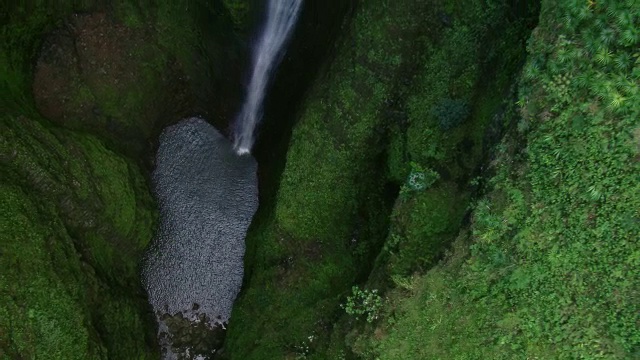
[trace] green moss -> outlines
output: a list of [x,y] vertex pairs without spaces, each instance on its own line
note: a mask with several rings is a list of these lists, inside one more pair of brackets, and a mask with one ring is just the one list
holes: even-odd
[[69,4],[62,2],[53,9],[47,9],[43,7],[14,4],[7,6],[5,15],[6,21],[0,29],[0,96],[0,108],[13,113],[22,112],[32,113],[32,101],[30,93],[31,83],[30,76],[32,61],[36,57],[39,46],[41,42],[40,37],[44,32],[54,27],[57,20],[72,11],[73,7]]
[[[0,328],[4,334],[0,353],[8,357],[23,356],[23,357],[60,358],[67,356],[74,359],[93,358],[97,357],[97,345],[84,325],[84,321],[87,311],[78,298],[83,292],[77,281],[67,281],[77,276],[82,276],[81,264],[68,237],[62,241],[55,236],[64,232],[64,225],[58,221],[48,223],[41,220],[51,214],[52,208],[40,208],[18,186],[2,184],[0,191],[0,208],[4,215],[0,223],[2,230],[3,254],[0,258],[0,265],[3,269],[0,279],[2,299]],[[52,258],[63,260],[66,266],[59,270],[52,262]]]
[[406,180],[410,173],[410,168],[408,160],[407,162],[406,141],[404,131],[401,130],[399,126],[391,126],[389,144],[387,148],[387,155],[388,177],[392,182],[400,184]]
[[[84,151],[88,164],[90,164],[92,171],[91,179],[96,183],[97,187],[98,195],[102,201],[106,216],[120,234],[127,236],[131,234],[134,227],[136,226],[135,219],[137,207],[136,198],[132,184],[129,177],[129,163],[123,158],[119,157],[114,153],[105,148],[97,139],[85,136],[76,136],[74,140],[76,144],[80,145]],[[114,202],[110,199],[117,199],[120,201]]]
[[[222,55],[234,54],[233,30],[220,2],[190,5],[185,2],[172,5],[124,2],[108,6],[104,4],[62,2],[53,7],[43,3],[4,5],[0,33],[0,147],[0,209],[4,215],[1,221],[3,250],[0,254],[0,266],[5,269],[0,276],[0,358],[104,358],[127,359],[159,358],[154,328],[138,275],[138,260],[152,236],[155,225],[155,205],[139,164],[122,154],[144,154],[149,140],[167,120],[175,120],[191,101],[185,78],[198,79],[200,88],[211,94],[212,82],[221,82]],[[32,93],[38,86],[56,89],[53,97],[60,95],[51,119],[44,119],[36,109]],[[56,75],[38,83],[33,73],[45,34],[51,35],[42,48]],[[58,37],[69,35],[86,41],[85,46],[74,47],[73,41],[59,41]],[[58,50],[47,53],[50,46]],[[80,15],[69,18],[74,11]]]
[[443,245],[458,232],[463,214],[466,209],[465,193],[460,193],[455,184],[449,183],[444,183],[415,196],[410,200],[397,206],[394,211],[395,217],[394,227],[404,233],[399,242],[386,249],[392,254],[388,262],[390,276],[399,275],[409,275],[417,269],[428,269],[440,254]]
[[[348,36],[326,76],[312,91],[294,130],[272,218],[249,235],[247,241],[256,247],[246,291],[236,305],[227,343],[233,358],[269,358],[298,353],[311,335],[316,339],[307,356],[324,356],[328,348],[335,353],[346,348],[329,341],[329,332],[320,325],[338,321],[337,331],[343,335],[351,329],[338,319],[345,313],[337,306],[361,271],[360,253],[375,253],[386,236],[386,226],[370,226],[369,220],[384,223],[379,215],[383,207],[370,199],[380,195],[382,186],[387,180],[405,184],[412,160],[419,166],[439,169],[434,175],[445,179],[426,192],[407,193],[395,210],[393,226],[405,239],[388,248],[394,252],[377,260],[380,265],[388,263],[388,275],[405,276],[420,268],[424,271],[430,267],[457,232],[468,204],[469,194],[466,182],[483,155],[484,131],[497,111],[509,81],[502,78],[485,86],[478,85],[485,69],[496,63],[497,58],[481,45],[492,38],[487,34],[506,17],[502,8],[484,8],[480,2],[465,8],[452,29],[444,28],[435,15],[440,4],[436,2],[409,7],[384,1],[364,4],[355,16]],[[444,98],[464,98],[473,104],[470,120],[457,128],[443,132],[431,110]],[[248,343],[245,334],[263,334],[263,340],[256,344]],[[521,47],[508,53],[507,61],[513,61],[523,53]],[[462,144],[471,138],[479,140],[463,151]],[[278,283],[271,291],[260,290],[260,285]],[[516,32],[510,40],[519,41],[522,32]],[[388,165],[380,167],[383,158],[388,159]],[[372,214],[362,217],[365,207]],[[483,104],[473,103],[477,95]]]
[[[383,325],[385,336],[378,342],[368,341],[366,346],[381,358],[481,358],[502,359],[555,358],[624,359],[637,357],[640,350],[640,334],[637,329],[639,284],[635,275],[640,271],[637,248],[640,237],[639,208],[640,191],[636,145],[631,139],[639,124],[638,91],[620,78],[637,79],[639,73],[630,66],[615,66],[606,59],[607,55],[590,59],[583,56],[605,46],[621,59],[635,51],[630,39],[621,37],[640,16],[632,1],[620,2],[604,8],[601,3],[561,2],[542,1],[541,23],[528,42],[529,57],[520,82],[519,111],[522,117],[497,148],[489,194],[475,205],[470,231],[462,234],[447,260],[414,281],[413,293],[407,295],[403,289],[389,295],[395,300],[388,309],[394,320]],[[617,41],[606,39],[611,32],[621,34]],[[624,101],[616,101],[618,95],[625,97]],[[603,90],[618,81],[616,86]]]
[[[10,5],[0,33],[0,90],[2,106],[15,114],[35,115],[32,89],[40,89],[48,109],[37,109],[63,127],[93,134],[108,142],[112,149],[137,157],[146,152],[150,141],[166,123],[193,112],[195,99],[201,96],[210,104],[214,86],[233,92],[237,91],[226,65],[237,60],[238,47],[229,14],[218,1],[210,3],[185,1],[170,4],[150,2],[144,4],[127,1],[109,6],[90,1],[80,4],[62,1],[54,7],[43,4],[27,5]],[[38,59],[45,34],[48,38],[43,47],[45,69],[34,79],[34,65]],[[74,48],[74,41],[84,43],[82,47]],[[69,19],[73,12],[81,14]],[[46,89],[56,88],[56,93]],[[213,106],[205,111],[211,113]]]
[[[443,32],[441,42],[422,56],[416,84],[408,90],[407,105],[408,126],[405,133],[399,133],[400,126],[393,126],[388,158],[391,177],[404,183],[400,199],[394,210],[393,232],[378,263],[388,263],[388,276],[405,276],[417,270],[426,271],[440,255],[443,249],[457,233],[468,204],[472,187],[469,181],[485,155],[488,141],[496,141],[487,136],[487,128],[504,126],[504,121],[495,121],[504,117],[502,107],[509,99],[503,98],[509,91],[511,75],[507,72],[517,70],[506,65],[516,63],[523,56],[522,37],[525,30],[521,25],[515,25],[519,31],[509,30],[506,38],[510,41],[490,46],[493,36],[506,36],[492,33],[492,29],[509,22],[500,2],[493,2],[493,7],[487,8],[476,2],[464,6],[451,26]],[[410,180],[415,172],[407,169],[424,167],[439,170],[433,173],[444,180],[425,192],[411,191]],[[451,109],[450,103],[465,110],[454,123],[442,123],[449,120]],[[507,73],[494,78],[495,67],[502,67]],[[512,45],[520,43],[520,47]]]
[[404,80],[399,75],[406,64],[402,60],[415,50],[412,40],[415,32],[423,25],[428,6],[413,9],[394,3],[376,1],[363,5],[355,17],[341,50],[322,82],[315,85],[301,113],[301,118],[294,129],[272,217],[249,233],[247,240],[249,246],[255,246],[255,253],[248,262],[248,287],[235,305],[226,345],[232,358],[251,359],[270,359],[293,355],[309,336],[314,336],[313,350],[320,356],[328,343],[328,324],[343,312],[338,306],[342,295],[348,293],[366,258],[376,251],[385,235],[387,210],[383,202],[384,166],[380,167],[380,159],[384,157],[385,110],[394,85]]
[[[342,336],[333,336],[332,351],[347,351],[364,358],[448,358],[448,342],[436,349],[436,344],[421,342],[425,331],[434,332],[434,339],[447,336],[448,325],[436,332],[441,323],[437,312],[451,311],[447,304],[424,311],[425,297],[417,297],[419,274],[427,274],[449,247],[459,232],[475,186],[472,180],[486,154],[487,148],[496,140],[488,130],[491,126],[493,132],[509,123],[504,108],[513,98],[509,91],[513,75],[524,55],[524,37],[528,33],[523,23],[513,22],[506,4],[500,1],[484,2],[449,2],[448,26],[439,33],[437,43],[417,55],[415,81],[403,91],[402,103],[394,105],[397,113],[406,114],[406,122],[393,123],[387,156],[390,178],[404,185],[393,211],[391,231],[366,285],[370,288],[397,289],[388,293],[385,309],[390,322],[368,326],[339,321],[337,327]],[[469,105],[464,121],[453,126],[443,126],[435,111],[447,99],[459,99]],[[426,169],[440,179],[425,190],[409,184],[417,170]],[[491,358],[495,353],[475,350],[480,342],[464,344],[467,358]],[[386,336],[387,331],[394,328],[393,319],[404,321],[397,334]],[[382,352],[378,344],[382,338],[389,339]],[[426,311],[433,319],[418,316]],[[471,310],[460,316],[473,316]],[[443,299],[449,299],[447,293],[442,292]],[[497,75],[495,69],[503,71]]]
[[2,155],[7,161],[2,164],[3,179],[1,192],[2,212],[8,214],[0,225],[3,230],[2,240],[8,250],[0,255],[3,271],[0,281],[3,287],[2,316],[0,331],[8,336],[0,344],[0,350],[12,357],[95,358],[155,357],[152,328],[145,315],[146,305],[137,274],[137,258],[150,240],[155,216],[150,195],[138,168],[128,160],[106,149],[100,141],[88,135],[81,135],[45,127],[39,121],[25,118],[3,117],[0,147]]
[[[372,349],[380,358],[389,359],[453,358],[468,359],[516,359],[507,342],[501,347],[488,346],[476,336],[477,328],[470,329],[475,325],[479,325],[486,321],[482,316],[483,303],[481,301],[469,302],[459,297],[458,292],[450,286],[456,281],[456,275],[444,272],[439,267],[435,267],[415,284],[409,300],[402,301],[393,296],[396,325],[387,332],[382,341],[374,342],[365,337],[365,346]],[[509,324],[505,323],[503,334],[509,334]],[[505,314],[509,314],[509,310],[505,308]],[[454,311],[456,316],[449,316]]]
[[230,13],[235,27],[242,30],[247,28],[249,20],[249,16],[253,7],[253,3],[249,0],[223,0],[224,5]]

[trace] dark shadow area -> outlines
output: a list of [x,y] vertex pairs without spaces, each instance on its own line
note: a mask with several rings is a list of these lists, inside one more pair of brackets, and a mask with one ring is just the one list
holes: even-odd
[[[274,200],[278,190],[279,179],[286,163],[286,155],[292,130],[297,120],[308,90],[321,75],[323,69],[331,63],[335,50],[338,46],[340,36],[348,27],[348,21],[357,4],[357,0],[331,0],[326,2],[312,1],[305,3],[298,24],[282,61],[274,77],[265,100],[264,117],[257,130],[258,134],[252,154],[258,162],[259,195],[260,205],[249,232],[254,231],[261,222],[269,218],[275,204]],[[245,257],[245,280],[250,278],[253,249],[253,244],[247,243],[247,251]]]
[[320,74],[322,69],[330,63],[340,35],[346,28],[347,19],[355,7],[356,1],[332,0],[326,2],[310,1],[305,4],[300,17],[298,25],[272,83],[265,101],[264,118],[258,130],[257,140],[252,154],[261,166],[259,168],[261,203],[276,195],[279,176],[283,169],[292,129],[297,119],[306,94]]

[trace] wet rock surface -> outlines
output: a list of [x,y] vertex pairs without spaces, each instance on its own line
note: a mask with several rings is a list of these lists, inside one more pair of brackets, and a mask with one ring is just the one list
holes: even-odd
[[144,263],[143,281],[159,321],[160,341],[166,353],[165,358],[197,358],[211,353],[218,344],[212,340],[229,319],[233,303],[241,287],[243,274],[244,238],[258,205],[257,164],[250,155],[237,156],[230,142],[202,119],[192,117],[166,129],[161,136],[153,179],[160,210],[160,224],[154,244],[147,252]]

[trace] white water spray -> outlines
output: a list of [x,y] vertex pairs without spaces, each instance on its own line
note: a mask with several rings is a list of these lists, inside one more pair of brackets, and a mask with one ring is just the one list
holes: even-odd
[[252,147],[254,143],[255,129],[262,117],[262,111],[263,103],[270,78],[280,60],[284,46],[296,24],[303,0],[269,0],[267,6],[266,21],[259,41],[253,52],[253,70],[247,92],[247,98],[235,123],[234,142],[234,148],[239,155],[250,153]]

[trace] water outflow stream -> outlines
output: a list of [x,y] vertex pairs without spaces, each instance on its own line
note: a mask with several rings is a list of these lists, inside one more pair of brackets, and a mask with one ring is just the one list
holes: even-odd
[[255,140],[255,129],[262,117],[263,102],[266,94],[268,84],[274,71],[281,59],[285,45],[296,24],[302,6],[303,0],[268,0],[266,19],[259,40],[253,52],[253,69],[248,88],[245,102],[234,126],[234,148],[238,154],[245,154],[250,152]]

